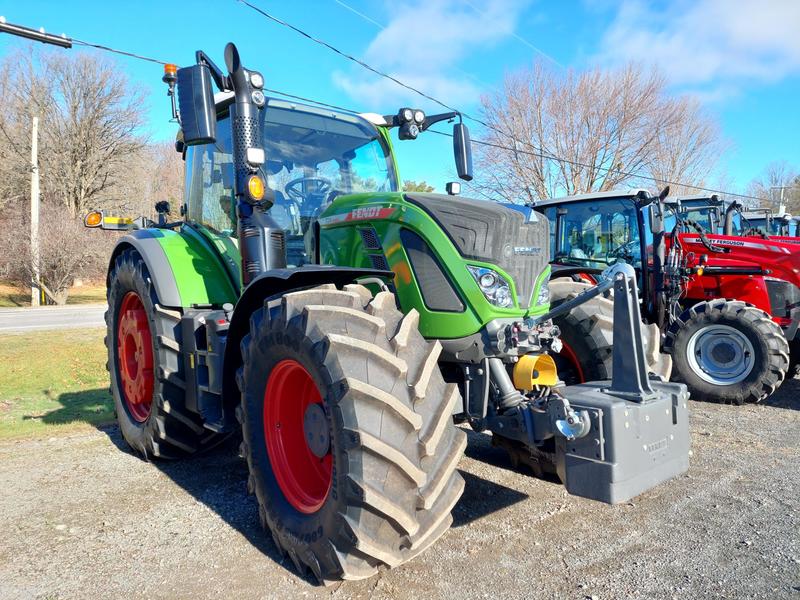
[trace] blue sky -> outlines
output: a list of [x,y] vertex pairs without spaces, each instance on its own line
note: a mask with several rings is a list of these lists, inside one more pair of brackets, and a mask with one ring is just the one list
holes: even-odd
[[[597,64],[612,67],[630,59],[657,64],[669,78],[671,92],[695,94],[718,120],[730,148],[720,160],[717,174],[709,183],[742,189],[773,160],[785,160],[800,169],[800,0],[737,1],[715,0],[656,2],[593,0],[551,2],[530,0],[250,0],[262,8],[468,112],[475,112],[480,94],[491,93],[506,73],[525,66],[538,57],[552,62],[554,68],[583,68]],[[0,0],[0,14],[14,22],[182,64],[192,63],[194,50],[202,48],[221,64],[224,43],[235,40],[246,65],[263,71],[268,87],[366,111],[389,114],[405,104],[436,113],[438,107],[271,22],[235,0],[172,2],[145,0],[131,2]],[[427,180],[441,189],[453,171],[449,139],[431,135],[397,145],[403,178]],[[146,105],[151,135],[158,140],[174,137],[160,66],[118,56],[119,65],[149,93]],[[25,44],[23,40],[0,34],[0,56]]]

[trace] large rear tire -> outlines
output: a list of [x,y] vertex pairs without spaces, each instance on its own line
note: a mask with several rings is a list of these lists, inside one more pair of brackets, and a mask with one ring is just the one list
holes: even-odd
[[[560,376],[568,385],[590,381],[611,379],[612,375],[613,333],[613,299],[601,296],[597,296],[579,306],[568,314],[557,317],[554,321],[561,331],[560,338],[563,344],[563,349],[556,357]],[[672,358],[660,351],[660,333],[658,327],[653,324],[649,325],[642,323],[642,332],[648,369],[665,381],[669,380],[672,370]],[[590,284],[560,278],[550,282],[551,303],[553,307],[574,298],[580,293],[592,287]]]
[[675,380],[686,383],[692,398],[741,405],[747,402],[758,402],[772,394],[783,381],[789,367],[789,347],[781,329],[766,312],[740,301],[719,299],[696,304],[684,312],[669,328],[665,348],[673,356],[675,368]]
[[220,436],[204,428],[200,419],[185,409],[185,384],[182,358],[180,354],[181,338],[180,323],[181,313],[161,306],[146,265],[138,252],[132,248],[124,250],[116,259],[109,280],[107,296],[109,309],[106,313],[108,362],[112,394],[118,423],[123,437],[133,450],[145,458],[180,458],[206,448],[218,441]]
[[444,383],[437,364],[441,348],[438,342],[428,343],[417,330],[418,316],[415,310],[404,316],[396,308],[393,294],[382,291],[373,298],[364,286],[351,285],[340,291],[329,285],[290,293],[269,301],[251,317],[250,332],[242,341],[243,365],[236,376],[241,390],[242,451],[249,468],[248,489],[256,494],[262,525],[270,530],[278,550],[287,554],[300,572],[310,571],[319,582],[366,578],[376,573],[379,565],[397,566],[423,551],[448,529],[452,521],[451,511],[463,491],[464,481],[455,468],[466,446],[466,435],[453,424],[452,415],[461,399],[456,385]]

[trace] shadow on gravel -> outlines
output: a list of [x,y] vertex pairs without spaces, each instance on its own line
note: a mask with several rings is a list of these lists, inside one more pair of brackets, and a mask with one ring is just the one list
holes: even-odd
[[516,490],[492,482],[462,470],[461,473],[465,480],[465,490],[463,495],[452,511],[453,517],[453,527],[468,525],[475,521],[527,499],[527,495]]
[[800,411],[800,379],[792,378],[785,381],[774,394],[764,400],[760,403],[762,406],[779,408]]
[[[312,585],[317,585],[316,579],[299,575],[288,558],[284,559],[275,546],[269,533],[263,530],[260,525],[257,505],[255,499],[247,493],[246,484],[248,474],[245,462],[238,457],[239,437],[234,435],[218,446],[201,455],[177,461],[155,461],[151,463],[195,499],[209,508],[263,554],[291,573],[299,576]],[[118,449],[129,454],[133,454],[116,426],[99,428],[106,433]]]
[[[465,471],[460,470],[466,484],[464,494],[453,510],[453,526],[457,527],[465,525],[511,506],[526,499],[527,495],[518,491],[482,478]],[[478,433],[465,428],[468,438],[468,445],[464,455],[470,458],[495,467],[532,476],[529,470],[513,468],[506,450],[491,446],[491,436]]]

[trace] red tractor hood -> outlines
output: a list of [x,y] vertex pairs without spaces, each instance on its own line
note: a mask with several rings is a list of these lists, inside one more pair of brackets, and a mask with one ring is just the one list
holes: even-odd
[[785,280],[800,286],[800,243],[796,238],[775,238],[765,239],[754,237],[746,237],[719,235],[706,235],[708,241],[715,246],[727,249],[727,252],[711,252],[704,246],[699,235],[695,233],[680,233],[679,238],[685,254],[694,253],[695,257],[687,266],[698,266],[702,255],[707,257],[706,266],[711,267],[749,268],[762,270],[764,276]]

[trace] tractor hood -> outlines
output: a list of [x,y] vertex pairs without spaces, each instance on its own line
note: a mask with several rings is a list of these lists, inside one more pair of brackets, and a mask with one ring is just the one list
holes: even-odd
[[723,253],[711,252],[703,245],[699,235],[695,233],[681,233],[680,240],[685,253],[692,252],[698,257],[704,255],[708,257],[707,265],[711,267],[749,267],[763,269],[766,275],[787,281],[800,287],[800,246],[772,238],[768,239],[720,235],[706,235],[707,239],[713,244],[729,251]]
[[547,268],[549,260],[549,221],[532,214],[527,217],[524,213],[493,202],[440,194],[406,193],[404,199],[425,211],[445,232],[464,258],[496,265],[513,277],[516,285],[519,305],[524,308],[532,305],[531,296],[538,276]]

